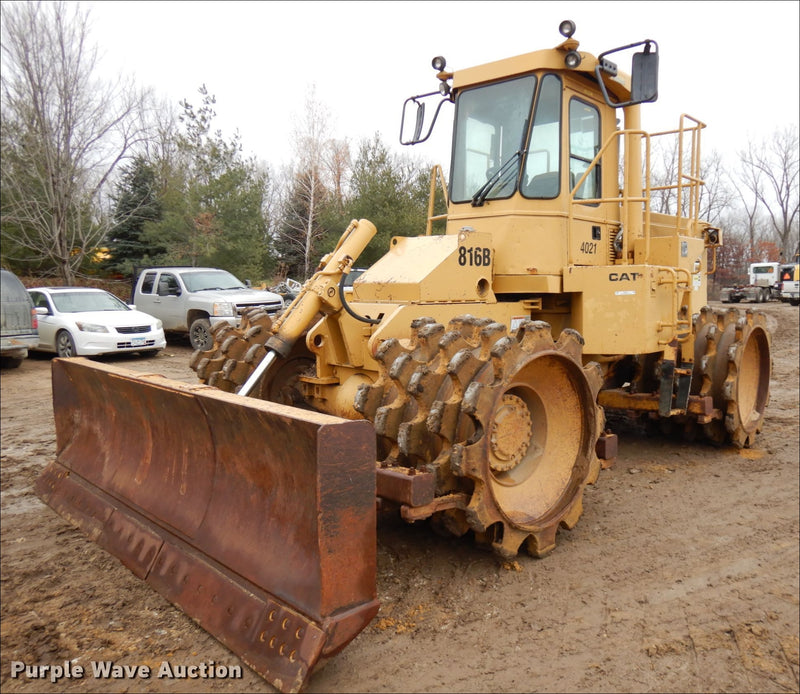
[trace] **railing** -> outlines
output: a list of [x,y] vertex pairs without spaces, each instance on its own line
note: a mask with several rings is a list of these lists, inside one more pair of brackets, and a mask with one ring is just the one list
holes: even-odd
[[426,230],[426,235],[431,235],[433,222],[441,220],[446,220],[448,216],[447,212],[438,215],[434,215],[434,210],[436,194],[436,186],[437,182],[441,185],[441,189],[444,197],[445,208],[449,208],[449,200],[447,186],[441,165],[436,164],[433,168],[431,174],[431,178],[427,219]]
[[[700,193],[704,182],[700,177],[700,130],[706,127],[704,123],[682,113],[678,129],[653,133],[640,130],[618,130],[604,143],[570,193],[568,210],[569,250],[569,263],[573,262],[572,232],[576,205],[615,203],[621,206],[620,220],[622,224],[638,211],[642,210],[642,236],[644,240],[644,263],[650,263],[651,214],[652,192],[663,190],[676,190],[676,202],[675,229],[678,234],[683,226],[695,227],[699,217]],[[600,163],[617,138],[626,137],[626,144],[639,138],[644,144],[644,182],[641,188],[632,184],[639,180],[640,172],[631,171],[626,166],[623,172],[623,184],[616,197],[585,198],[577,199],[576,194],[590,174]],[[652,138],[678,134],[678,162],[675,182],[658,186],[651,186],[651,142]],[[621,259],[624,264],[628,263],[628,250],[631,234],[623,232],[622,239]],[[689,157],[688,173],[684,171],[684,145],[687,134],[691,137],[691,151]],[[688,212],[683,216],[684,196],[688,196]],[[694,125],[686,127],[686,120],[692,121]],[[618,168],[618,161],[613,161],[614,168]]]
[[[689,201],[688,213],[685,218],[696,223],[699,217],[700,195],[702,187],[705,183],[700,177],[701,158],[700,153],[700,131],[707,126],[700,121],[686,114],[681,114],[679,128],[674,130],[652,133],[650,137],[656,137],[664,135],[678,135],[678,179],[676,184],[656,187],[651,190],[666,190],[675,189],[677,198],[676,205],[676,232],[680,230],[681,213],[683,206],[683,196],[685,189],[688,189]],[[689,132],[691,139],[691,150],[689,166],[689,173],[684,173],[683,169],[684,149],[684,137]],[[685,120],[693,121],[694,125],[685,128]],[[649,166],[647,172],[649,176]]]
[[[657,326],[659,332],[669,328],[679,342],[687,342],[691,333],[691,323],[688,319],[680,318],[680,296],[691,289],[691,274],[684,268],[659,267],[658,285],[668,284],[672,286],[673,313],[675,320],[670,322],[658,321]],[[659,344],[667,345],[671,340],[667,338],[659,340]],[[685,275],[685,280],[682,282],[678,275]]]
[[[622,264],[630,264],[628,250],[633,238],[642,238],[644,242],[644,257],[638,261],[644,264],[651,263],[650,246],[652,231],[652,194],[657,191],[676,191],[675,235],[696,231],[699,215],[701,190],[704,183],[700,176],[700,132],[706,124],[682,113],[678,129],[648,134],[641,130],[623,130],[615,132],[603,145],[570,193],[568,212],[568,243],[569,263],[573,263],[573,224],[576,205],[612,203],[620,206],[620,219],[621,247],[617,255]],[[626,148],[638,144],[639,152],[626,151],[622,186],[618,196],[576,200],[576,194],[590,174],[600,163],[617,138],[623,138]],[[680,343],[687,341],[691,334],[691,323],[680,313],[681,297],[691,289],[692,274],[684,268],[658,267],[658,285],[671,285],[673,321],[658,321],[658,332],[666,332],[666,336],[658,342],[667,346],[674,337]],[[674,182],[656,186],[651,185],[651,144],[654,137],[678,135],[677,169]],[[688,166],[684,160],[685,139],[691,137]],[[716,244],[710,244],[707,237],[706,244],[714,250],[712,262],[716,266]],[[642,143],[644,147],[644,176],[641,172],[641,153]]]

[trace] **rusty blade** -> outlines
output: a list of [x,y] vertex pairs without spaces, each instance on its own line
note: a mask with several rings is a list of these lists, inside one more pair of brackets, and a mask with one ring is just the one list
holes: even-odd
[[194,619],[281,691],[300,691],[319,660],[334,655],[367,625],[376,613],[375,436],[370,422],[345,420],[230,394],[202,385],[193,386],[79,358],[53,361],[53,392],[58,454],[38,479],[36,489],[41,498]]

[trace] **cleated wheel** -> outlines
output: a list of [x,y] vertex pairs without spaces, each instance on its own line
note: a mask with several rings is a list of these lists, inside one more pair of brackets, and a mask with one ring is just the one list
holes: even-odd
[[[202,382],[228,392],[235,392],[243,384],[266,353],[265,343],[272,333],[272,319],[263,309],[255,308],[245,310],[239,329],[224,323],[216,325],[213,332],[213,346],[206,351],[196,350],[189,364]],[[296,386],[299,376],[313,366],[314,362],[312,355],[306,351],[304,340],[298,340],[287,358],[281,360],[258,384],[258,390],[252,392],[253,397],[289,405],[303,405],[302,398]]]
[[596,478],[598,462],[594,453],[595,443],[602,429],[602,415],[595,403],[601,375],[592,365],[585,370],[581,364],[582,338],[573,331],[564,331],[554,344],[548,324],[531,322],[523,326],[516,340],[509,339],[492,350],[491,381],[475,380],[466,390],[462,411],[474,419],[478,438],[456,445],[452,463],[454,471],[473,480],[474,490],[466,515],[470,527],[478,533],[484,533],[496,552],[506,558],[514,557],[522,545],[534,556],[542,556],[554,548],[557,527],[573,528],[582,512],[583,489],[590,478]]
[[695,388],[700,395],[712,395],[714,406],[722,412],[723,419],[702,425],[704,437],[718,445],[731,444],[741,447],[750,447],[762,428],[765,411],[769,401],[769,384],[771,372],[771,342],[764,315],[747,309],[743,315],[735,307],[719,313],[706,306],[701,311],[695,323]]
[[[513,558],[523,546],[533,556],[543,556],[554,547],[558,527],[572,528],[581,516],[584,486],[595,481],[601,468],[594,449],[604,425],[603,411],[595,402],[603,377],[597,364],[582,365],[582,338],[574,330],[565,330],[555,342],[548,323],[527,321],[510,337],[505,326],[487,319],[464,316],[453,319],[446,328],[429,317],[413,321],[409,340],[387,339],[376,353],[379,370],[376,381],[359,387],[354,404],[356,411],[373,422],[377,437],[379,462],[435,473],[437,496],[456,494],[469,500],[462,507],[432,512],[435,529],[460,536],[472,529],[479,543],[489,545],[503,558]],[[194,354],[191,365],[202,381],[233,393],[247,378],[262,357],[272,326],[266,314],[246,313],[241,328],[222,328],[215,336],[215,348]],[[302,406],[299,393],[293,386],[299,375],[313,365],[310,355],[297,352],[269,373],[256,397]]]
[[577,332],[565,329],[556,343],[547,323],[526,321],[515,336],[509,336],[504,325],[467,316],[451,320],[448,330],[426,318],[413,323],[410,348],[392,339],[383,344],[378,356],[385,369],[372,386],[361,386],[355,408],[374,422],[388,463],[435,470],[440,493],[467,492],[470,500],[464,511],[449,510],[433,517],[439,527],[459,535],[471,529],[480,543],[488,544],[503,558],[513,558],[523,546],[533,556],[542,556],[553,548],[558,527],[572,528],[581,514],[584,485],[594,482],[600,469],[594,448],[603,426],[603,411],[595,404],[602,377],[597,365],[581,366],[582,339]]

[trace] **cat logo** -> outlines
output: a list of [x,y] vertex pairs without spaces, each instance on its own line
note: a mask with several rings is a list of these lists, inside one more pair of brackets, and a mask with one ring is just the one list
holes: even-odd
[[613,272],[609,274],[609,280],[614,282],[623,281],[635,281],[643,274],[638,272],[623,272],[619,273],[617,272]]

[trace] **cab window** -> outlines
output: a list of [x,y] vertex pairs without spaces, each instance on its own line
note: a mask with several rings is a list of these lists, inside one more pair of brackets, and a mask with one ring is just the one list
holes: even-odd
[[155,272],[148,272],[143,279],[141,289],[141,293],[145,294],[149,294],[153,293],[154,286],[155,282],[156,274]]
[[181,294],[179,283],[175,275],[168,273],[162,273],[158,281],[158,290],[157,292],[159,296],[177,296]]
[[522,181],[522,194],[529,198],[556,198],[560,191],[560,161],[561,81],[556,75],[547,75],[543,77],[535,109],[534,118]]
[[[569,136],[570,156],[569,160],[571,187],[575,185],[583,175],[598,152],[600,147],[600,118],[598,109],[591,105],[574,97],[570,102],[569,109]],[[601,170],[599,162],[593,169],[575,194],[575,198],[584,200],[597,198],[601,197]]]
[[48,310],[48,313],[52,313],[52,310],[49,304],[49,302],[45,294],[41,292],[37,291],[31,291],[30,294],[35,307],[38,308],[44,308]]

